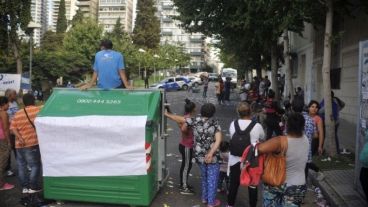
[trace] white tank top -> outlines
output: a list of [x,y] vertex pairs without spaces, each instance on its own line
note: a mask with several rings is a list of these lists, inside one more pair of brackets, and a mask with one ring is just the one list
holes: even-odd
[[305,168],[308,158],[309,143],[307,138],[304,134],[303,137],[297,138],[292,138],[288,137],[288,149],[286,155],[286,179],[285,183],[289,186],[294,185],[303,185],[306,183],[305,176]]

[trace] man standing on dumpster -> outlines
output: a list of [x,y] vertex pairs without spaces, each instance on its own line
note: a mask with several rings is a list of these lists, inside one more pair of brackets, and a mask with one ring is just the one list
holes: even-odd
[[82,90],[86,90],[92,87],[96,81],[98,81],[97,86],[99,88],[106,89],[119,88],[123,88],[132,89],[128,81],[126,76],[124,62],[124,58],[122,54],[116,51],[112,50],[114,44],[109,40],[102,40],[100,44],[101,51],[97,52],[95,56],[95,61],[93,67],[94,72],[91,81],[80,88]]

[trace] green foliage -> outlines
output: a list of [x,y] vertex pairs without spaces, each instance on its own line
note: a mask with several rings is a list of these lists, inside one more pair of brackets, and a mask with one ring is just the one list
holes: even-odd
[[70,80],[75,81],[81,79],[82,75],[90,68],[90,61],[82,55],[75,52],[63,50],[53,51],[40,50],[35,52],[34,56],[33,71],[33,83],[39,83],[43,80],[49,80],[56,81],[57,77],[63,76],[65,80]]
[[20,50],[20,41],[17,33],[20,27],[25,32],[28,24],[31,19],[30,9],[31,5],[31,0],[6,0],[4,1],[0,1],[0,25],[1,29],[0,30],[0,49],[4,50],[3,49],[14,52],[14,59],[17,60],[17,73],[22,73],[22,65],[20,53],[19,48]]
[[55,51],[59,50],[63,48],[63,45],[64,33],[56,33],[49,30],[44,35],[41,40],[41,49],[47,51]]
[[58,10],[58,15],[56,28],[56,32],[59,33],[64,33],[66,31],[67,27],[66,11],[65,4],[65,0],[60,0],[60,2]]
[[[188,0],[173,0],[180,14],[177,18],[183,23],[182,26],[189,31],[194,32],[200,32],[210,36],[214,35],[221,41],[218,45],[223,52],[223,60],[228,64],[232,64],[241,67],[267,67],[270,55],[270,48],[276,44],[283,31],[287,29],[301,34],[304,29],[304,22],[311,22],[321,18],[320,12],[324,7],[317,1],[295,0],[286,0],[282,1],[276,0],[233,0],[229,1],[221,0],[204,1]],[[262,61],[261,56],[266,58],[266,62]]]
[[99,45],[102,35],[102,29],[94,20],[89,19],[78,23],[73,27],[70,30],[65,36],[63,43],[64,47],[67,51],[74,52],[82,55],[86,58],[92,62],[95,54],[98,49]]
[[119,17],[116,21],[116,22],[112,31],[113,32],[111,32],[114,37],[119,38],[124,36],[125,35],[123,30],[121,22],[121,18]]
[[153,0],[139,0],[137,3],[137,9],[138,11],[135,26],[133,33],[133,40],[134,44],[136,44],[138,48],[153,49],[158,48],[160,40],[160,23],[158,19],[155,14],[156,12],[156,8]]
[[79,8],[71,21],[72,27],[73,27],[77,24],[83,21],[84,17],[83,13]]

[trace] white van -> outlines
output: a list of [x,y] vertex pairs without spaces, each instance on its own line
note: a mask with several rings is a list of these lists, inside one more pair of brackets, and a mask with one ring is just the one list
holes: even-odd
[[221,76],[224,82],[225,82],[227,77],[230,77],[231,78],[232,88],[236,88],[237,84],[237,70],[232,68],[223,68],[221,72]]

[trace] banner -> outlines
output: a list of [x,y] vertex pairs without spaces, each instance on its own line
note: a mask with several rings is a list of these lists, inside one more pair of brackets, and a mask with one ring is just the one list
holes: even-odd
[[17,91],[17,93],[20,89],[21,81],[21,75],[19,74],[8,74],[0,73],[0,91],[4,91],[8,89],[13,89]]
[[57,177],[78,176],[116,176],[147,175],[146,161],[145,140],[145,127],[148,116],[80,116],[78,117],[37,117],[35,121],[38,136],[43,168],[43,176]]
[[359,184],[359,175],[361,167],[361,164],[359,160],[359,155],[364,145],[367,141],[368,137],[368,40],[364,41],[361,41],[359,45],[359,65],[358,78],[359,82],[358,89],[359,90],[358,97],[358,107],[359,107],[357,119],[356,147],[355,162],[355,178],[354,183],[357,188],[362,192],[364,192]]

